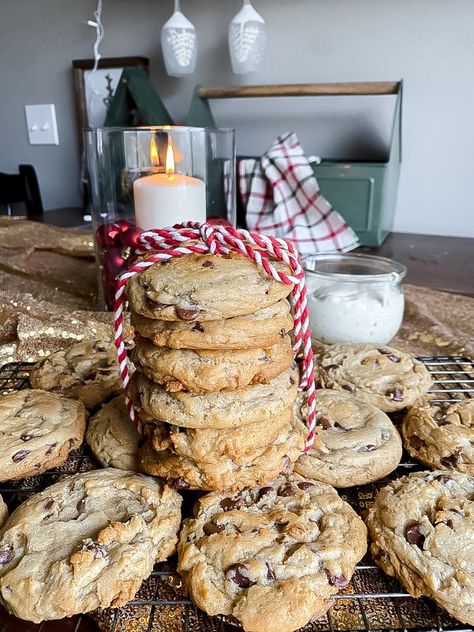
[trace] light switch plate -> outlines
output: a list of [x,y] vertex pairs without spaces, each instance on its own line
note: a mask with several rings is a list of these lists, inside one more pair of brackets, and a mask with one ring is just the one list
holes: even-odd
[[29,143],[33,145],[59,145],[59,141],[56,117],[55,108],[54,104],[42,104],[38,105],[25,105],[25,112],[26,122],[28,134]]

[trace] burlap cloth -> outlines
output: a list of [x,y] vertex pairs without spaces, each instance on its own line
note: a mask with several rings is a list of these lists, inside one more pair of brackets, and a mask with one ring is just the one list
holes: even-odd
[[[95,268],[92,235],[89,231],[63,229],[23,220],[0,218],[0,365],[14,361],[32,361],[50,352],[70,345],[86,337],[112,337],[112,314],[98,311],[97,277]],[[467,355],[474,359],[474,298],[406,284],[404,288],[406,301],[405,317],[401,330],[391,344],[417,355]]]

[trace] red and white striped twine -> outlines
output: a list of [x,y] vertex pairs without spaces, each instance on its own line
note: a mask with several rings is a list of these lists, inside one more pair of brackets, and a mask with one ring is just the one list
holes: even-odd
[[[308,433],[304,451],[309,452],[315,440],[315,389],[313,355],[306,294],[305,276],[297,251],[291,242],[277,238],[221,225],[200,224],[195,222],[188,222],[170,228],[150,230],[142,233],[138,239],[139,246],[135,255],[149,255],[146,260],[140,261],[132,265],[118,278],[114,304],[114,319],[115,341],[123,386],[127,388],[129,381],[128,357],[123,341],[123,315],[126,301],[125,286],[130,278],[156,263],[174,257],[180,257],[191,253],[225,255],[233,252],[242,254],[262,268],[270,276],[277,281],[294,286],[291,293],[291,300],[294,316],[294,353],[302,352],[303,371],[299,389],[307,392],[307,423]],[[138,430],[141,430],[138,415],[128,397],[127,404],[131,418]],[[289,275],[276,269],[269,259],[281,261],[289,266],[292,273]],[[180,244],[193,241],[184,245]]]

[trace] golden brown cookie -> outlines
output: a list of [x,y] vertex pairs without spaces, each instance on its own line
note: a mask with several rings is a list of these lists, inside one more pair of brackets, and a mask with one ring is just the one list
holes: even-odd
[[[141,466],[145,472],[164,478],[173,486],[180,488],[186,488],[221,491],[225,489],[235,491],[251,486],[268,482],[283,472],[289,472],[303,449],[306,433],[299,422],[283,424],[272,436],[274,440],[257,448],[252,452],[249,448],[246,452],[240,452],[237,446],[226,450],[230,441],[222,436],[221,444],[212,447],[203,436],[205,432],[212,432],[216,435],[234,431],[192,431],[201,434],[198,438],[191,436],[183,449],[178,445],[181,454],[176,453],[175,445],[165,424],[157,428],[150,438],[140,450]],[[195,445],[202,450],[196,454],[201,457],[206,442],[210,449],[204,455],[205,460],[198,459],[188,447]],[[249,429],[249,425],[241,428]]]
[[274,304],[246,315],[211,321],[167,321],[148,318],[132,311],[131,316],[132,326],[143,336],[149,339],[156,345],[179,349],[227,349],[225,350],[268,347],[275,344],[293,328],[293,319],[290,313],[290,303],[284,299]]
[[181,519],[181,498],[175,491],[157,481],[142,475],[109,468],[76,475],[55,484],[32,496],[14,511],[0,532],[0,600],[7,609],[18,617],[38,623],[44,620],[57,619],[103,607],[123,605],[133,598],[143,581],[151,572],[155,561],[165,560],[174,551]]
[[251,385],[239,390],[200,394],[183,391],[171,393],[149,379],[137,370],[130,383],[130,395],[136,406],[148,416],[174,425],[192,428],[230,428],[257,422],[275,417],[292,406],[297,392],[297,370],[291,368],[266,384]]
[[393,481],[381,489],[369,514],[367,521],[372,542],[371,551],[375,561],[386,573],[399,579],[411,595],[418,597],[424,595],[433,599],[453,616],[465,623],[474,626],[474,514],[473,510],[474,478],[457,472],[434,471],[430,472],[417,472]]
[[79,447],[83,440],[86,424],[86,412],[82,402],[41,390],[25,389],[0,396],[0,481],[19,479],[38,474],[63,463],[67,458],[70,451]]
[[317,364],[319,378],[323,387],[349,392],[356,398],[371,404],[386,412],[393,412],[411,405],[431,387],[432,380],[428,371],[423,364],[408,354],[389,346],[345,344],[327,345],[320,351]]
[[262,487],[257,487],[232,495],[214,492],[201,497],[196,506],[194,518],[185,520],[178,545],[178,567],[193,601],[210,615],[224,614],[236,618],[247,632],[292,632],[325,613],[332,604],[331,597],[348,584],[358,561],[363,557],[367,547],[366,527],[348,504],[341,499],[332,487],[293,475],[281,477]]
[[[349,394],[337,391],[320,389],[316,393],[316,419],[319,441],[308,454],[301,455],[296,464],[295,471],[304,476],[342,488],[365,484],[380,479],[394,470],[400,462],[402,454],[402,444],[398,432],[387,415],[374,406],[356,399]],[[306,421],[305,402],[299,397],[297,401],[301,408],[300,416]]]
[[125,395],[120,395],[104,405],[90,420],[88,426],[85,438],[95,457],[104,467],[113,467],[124,470],[135,471],[140,471],[137,452],[140,436],[131,420],[125,401]]
[[[155,264],[130,278],[126,287],[127,296],[132,310],[144,316],[161,320],[180,321],[199,321],[218,320],[238,316],[246,315],[276,303],[290,294],[292,286],[276,281],[242,254],[230,254],[225,256],[190,254]],[[276,270],[290,272],[284,263],[273,262]]]
[[30,376],[31,387],[60,393],[66,396],[81,400],[87,408],[92,409],[96,407],[101,403],[120,393],[122,389],[114,342],[99,340],[86,340],[63,350],[53,353],[37,363],[34,367]]
[[197,393],[213,392],[223,390],[237,390],[252,384],[267,383],[289,368],[293,362],[293,353],[290,336],[286,335],[271,347],[239,350],[179,350],[156,346],[142,336],[135,339],[135,346],[132,352],[132,360],[148,378],[161,385],[168,391],[173,392],[184,390]]
[[402,433],[405,447],[411,456],[433,469],[454,469],[474,476],[474,399],[468,399],[458,402],[434,402],[430,397],[425,397],[416,402],[409,410],[402,423]]

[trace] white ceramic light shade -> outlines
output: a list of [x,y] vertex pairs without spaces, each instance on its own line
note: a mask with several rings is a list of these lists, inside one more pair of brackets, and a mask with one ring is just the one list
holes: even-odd
[[244,0],[242,7],[230,23],[228,37],[230,54],[232,69],[235,74],[244,74],[258,70],[264,55],[266,44],[266,26],[265,21],[261,15],[256,11],[249,0]]
[[162,27],[161,38],[161,42],[164,61],[167,75],[178,77],[194,73],[197,57],[197,35],[195,27],[184,15],[180,9],[180,4],[179,0],[175,0],[174,13]]

